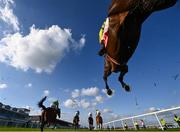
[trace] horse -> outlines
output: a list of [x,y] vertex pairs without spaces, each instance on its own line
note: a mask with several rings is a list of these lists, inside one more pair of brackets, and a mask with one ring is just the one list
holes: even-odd
[[130,86],[126,83],[124,81],[124,77],[125,75],[128,71],[128,67],[127,63],[134,53],[138,45],[139,40],[140,38],[141,28],[143,23],[153,12],[165,9],[174,6],[177,1],[178,0],[112,0],[108,13],[109,22],[108,35],[108,40],[106,48],[106,52],[104,56],[104,72],[103,79],[105,83],[106,91],[108,95],[112,95],[112,91],[109,87],[108,82],[108,76],[110,76],[112,72],[117,73],[121,72],[118,78],[118,79],[123,89],[124,88],[128,93],[131,89]]
[[96,125],[98,129],[102,129],[103,127],[103,120],[101,115],[100,114],[99,112],[96,116]]
[[60,119],[60,109],[57,109],[49,107],[46,108],[43,104],[43,103],[46,99],[46,97],[44,97],[38,104],[39,108],[42,108],[42,112],[40,117],[41,127],[40,125],[41,132],[43,132],[44,127],[46,124],[49,125],[53,124],[54,126],[55,129],[56,124],[60,121],[56,119],[57,116],[57,114]]

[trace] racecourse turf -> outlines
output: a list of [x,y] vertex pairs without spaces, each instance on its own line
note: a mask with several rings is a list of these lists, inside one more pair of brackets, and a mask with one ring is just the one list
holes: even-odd
[[[0,132],[2,131],[3,132],[24,132],[22,131],[27,132],[25,131],[30,132],[36,132],[41,130],[38,128],[12,128],[4,127],[0,127]],[[84,132],[88,132],[88,130],[86,129],[80,129],[76,131],[75,131],[72,129],[54,129],[56,130],[48,129],[44,129],[45,132],[77,132],[81,131]],[[121,132],[123,130],[100,130],[102,131],[98,130],[94,130],[92,131],[99,132],[104,132],[111,131],[115,132],[117,131]],[[154,132],[158,132],[162,130],[154,130],[150,129],[152,130],[145,130],[147,131],[141,130],[138,131],[143,132],[151,132],[149,131]],[[175,132],[179,131],[180,132],[180,129],[169,129],[165,131],[169,131],[173,132],[171,131],[177,131]],[[132,132],[133,130],[131,131],[124,131],[127,132]]]

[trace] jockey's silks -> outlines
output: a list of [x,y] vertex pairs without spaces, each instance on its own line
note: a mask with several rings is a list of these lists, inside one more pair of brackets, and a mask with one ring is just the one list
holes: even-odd
[[107,46],[108,38],[108,34],[109,22],[109,18],[106,18],[106,19],[103,23],[99,32],[99,40],[100,44],[104,44],[105,48]]

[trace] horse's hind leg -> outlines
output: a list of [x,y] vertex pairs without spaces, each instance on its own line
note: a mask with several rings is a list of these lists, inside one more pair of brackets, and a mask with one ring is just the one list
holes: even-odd
[[128,67],[129,66],[125,65],[121,67],[121,72],[119,78],[118,78],[123,88],[128,92],[130,91],[130,89],[129,85],[126,84],[123,80],[125,75],[128,71]]

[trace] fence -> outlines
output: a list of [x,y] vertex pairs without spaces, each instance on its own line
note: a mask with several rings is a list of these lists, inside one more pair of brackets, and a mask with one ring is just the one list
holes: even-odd
[[[178,125],[174,120],[174,114],[177,114],[175,115],[180,116],[180,106],[174,108],[159,110],[160,111],[151,112],[139,115],[132,116],[130,117],[122,118],[104,123],[104,128],[113,129],[119,129],[126,130],[126,126],[128,126],[129,129],[137,129],[134,124],[136,123],[140,124],[140,120],[143,120],[147,128],[159,128],[163,130],[164,130],[164,128],[160,121],[162,119],[164,119],[165,120],[168,127],[177,128],[178,126]],[[138,126],[142,127],[144,126],[140,125]]]

